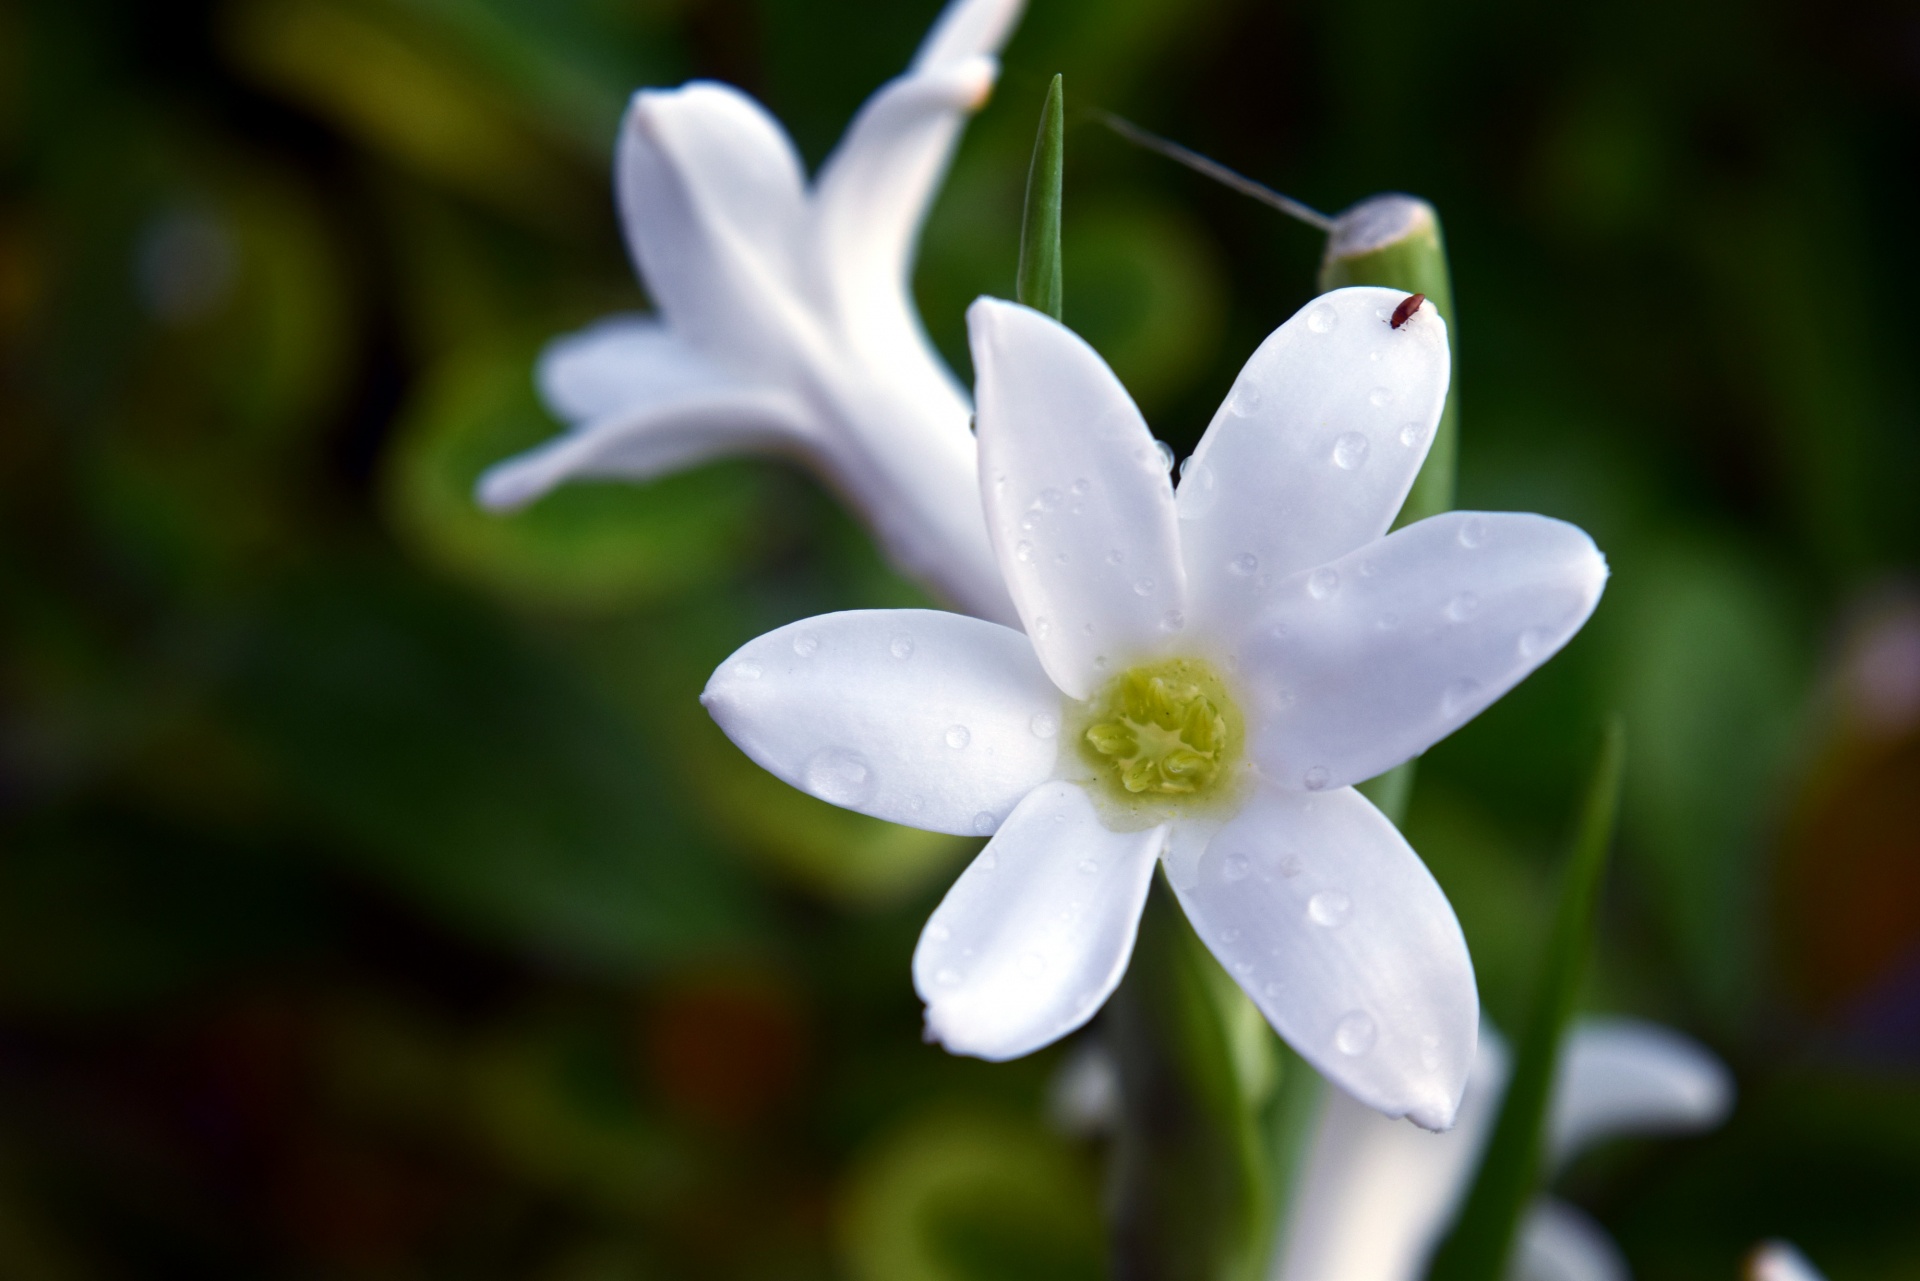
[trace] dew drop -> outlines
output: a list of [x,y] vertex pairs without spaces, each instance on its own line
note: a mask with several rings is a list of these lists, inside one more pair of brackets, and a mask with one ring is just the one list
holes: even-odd
[[1036,517],[1030,514],[1021,519],[1019,527],[1022,532],[1031,532],[1037,528],[1038,521]]
[[1393,391],[1385,386],[1377,386],[1369,394],[1369,403],[1376,408],[1383,408],[1392,404],[1395,398]]
[[1410,422],[1403,426],[1398,435],[1398,439],[1403,446],[1411,448],[1420,444],[1426,438],[1427,430],[1426,425],[1416,422]]
[[1238,929],[1229,928],[1221,931],[1221,941],[1226,944],[1231,944],[1237,941],[1241,935]]
[[1057,735],[1059,728],[1058,719],[1053,714],[1046,712],[1035,713],[1030,722],[1030,729],[1034,736],[1043,740],[1052,739]]
[[1347,432],[1339,436],[1335,442],[1331,458],[1337,466],[1345,470],[1355,470],[1365,463],[1370,449],[1370,442],[1366,436],[1357,432]]
[[1356,1010],[1349,1013],[1341,1019],[1335,1029],[1334,1038],[1335,1047],[1343,1054],[1356,1057],[1367,1053],[1374,1045],[1377,1033],[1375,1021],[1365,1012]]
[[1325,767],[1315,766],[1308,769],[1303,776],[1303,783],[1307,790],[1318,791],[1326,788],[1330,780],[1330,773]]
[[1237,416],[1246,417],[1255,414],[1259,409],[1263,400],[1262,390],[1256,382],[1248,381],[1234,392],[1230,404],[1230,411]]
[[1452,622],[1463,622],[1471,618],[1478,612],[1480,604],[1478,597],[1473,592],[1462,592],[1454,597],[1446,606],[1446,615]]
[[1249,551],[1236,556],[1229,562],[1229,568],[1234,574],[1244,577],[1252,575],[1258,568],[1258,558]]
[[1348,895],[1336,890],[1327,890],[1315,894],[1310,898],[1307,908],[1308,916],[1314,924],[1331,929],[1338,928],[1346,923],[1352,912],[1352,900]]
[[1016,559],[1022,563],[1031,564],[1035,558],[1035,549],[1031,542],[1023,540],[1016,545]]
[[965,748],[969,743],[971,739],[970,731],[964,725],[955,725],[948,728],[944,735],[944,740],[949,747],[957,750]]
[[1460,526],[1457,537],[1461,546],[1470,549],[1477,549],[1484,544],[1487,534],[1486,522],[1478,518],[1470,518]]
[[1242,960],[1235,963],[1233,968],[1237,974],[1243,977],[1251,975],[1255,967],[1252,962]]
[[1324,334],[1333,331],[1338,322],[1338,314],[1335,308],[1328,304],[1322,303],[1312,308],[1307,317],[1307,327],[1314,332]]
[[890,640],[889,651],[896,660],[905,660],[911,657],[915,649],[915,644],[911,636],[904,634],[897,634]]
[[1183,613],[1178,610],[1168,610],[1163,615],[1161,621],[1161,628],[1168,632],[1176,632],[1183,629],[1186,621]]
[[1050,512],[1057,510],[1063,499],[1060,489],[1049,487],[1042,490],[1036,504],[1041,511]]
[[762,667],[759,663],[751,661],[743,661],[735,666],[733,670],[735,676],[740,679],[750,681],[760,679],[763,673]]
[[1133,589],[1137,595],[1144,597],[1151,594],[1155,588],[1155,581],[1151,578],[1142,578],[1133,583]]
[[1077,478],[1070,487],[1072,494],[1083,496],[1089,492],[1091,487],[1090,481],[1085,478]]
[[[999,827],[999,820],[991,812],[981,811],[974,816],[973,825],[975,832],[980,835],[991,835]],[[986,870],[992,870],[998,867],[997,854],[987,850],[978,860],[979,866]]]
[[1055,563],[1061,565],[1067,565],[1070,561],[1070,554],[1065,551],[1060,551],[1054,557]]
[[810,632],[803,632],[795,637],[792,643],[792,647],[796,655],[805,658],[812,657],[820,649],[820,641],[817,635]]
[[1176,462],[1175,450],[1167,442],[1155,439],[1154,446],[1164,470],[1172,471]]
[[1439,1037],[1429,1034],[1421,1037],[1419,1045],[1418,1056],[1422,1068],[1430,1072],[1437,1070],[1440,1065]]
[[1118,565],[1124,562],[1125,556],[1122,550],[1115,548],[1106,553],[1105,558],[1106,563],[1113,565]]
[[959,985],[962,980],[961,974],[949,966],[938,971],[935,977],[936,983],[943,987],[954,987]]
[[1035,619],[1034,632],[1036,638],[1043,639],[1050,634],[1052,627],[1051,621],[1043,617]]
[[1098,874],[1099,865],[1094,859],[1083,859],[1077,863],[1077,869],[1080,873],[1088,875]]
[[1210,465],[1191,461],[1176,491],[1176,506],[1181,519],[1199,519],[1208,514],[1213,508],[1217,500],[1216,479]]
[[873,769],[867,760],[857,752],[841,748],[827,748],[815,754],[803,768],[803,779],[806,790],[823,800],[842,806],[856,806],[871,795],[876,781]]
[[1275,998],[1279,996],[1284,989],[1282,984],[1276,981],[1270,981],[1263,986],[1263,994],[1270,998]]
[[1245,854],[1236,853],[1228,856],[1223,862],[1223,874],[1228,881],[1237,881],[1245,878],[1250,873],[1250,861]]
[[1337,571],[1330,567],[1322,567],[1315,570],[1309,575],[1307,586],[1308,593],[1316,600],[1326,600],[1336,593],[1340,584],[1340,577]]
[[1470,678],[1462,678],[1449,684],[1442,695],[1442,713],[1451,717],[1473,702],[1482,687],[1478,681]]
[[1521,633],[1517,641],[1517,648],[1521,657],[1528,659],[1537,657],[1546,650],[1550,640],[1550,633],[1545,628],[1529,628]]

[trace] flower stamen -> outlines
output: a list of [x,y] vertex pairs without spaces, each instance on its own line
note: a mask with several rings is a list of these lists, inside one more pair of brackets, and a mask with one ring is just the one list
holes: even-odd
[[1175,661],[1131,669],[1118,677],[1094,703],[1094,721],[1083,734],[1097,761],[1130,794],[1191,795],[1208,789],[1225,763],[1231,738],[1227,714],[1231,709],[1215,678],[1188,660]]

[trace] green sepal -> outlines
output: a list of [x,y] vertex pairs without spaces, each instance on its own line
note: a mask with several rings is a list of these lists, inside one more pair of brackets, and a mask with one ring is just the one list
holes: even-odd
[[1502,1281],[1522,1217],[1540,1188],[1543,1141],[1562,1044],[1593,946],[1599,893],[1615,827],[1624,768],[1625,726],[1617,717],[1609,724],[1581,809],[1536,992],[1499,1116],[1476,1180],[1452,1233],[1439,1249],[1429,1274],[1430,1281]]
[[1063,320],[1063,270],[1061,256],[1061,219],[1064,166],[1064,103],[1063,76],[1055,74],[1049,86],[1030,163],[1023,215],[1015,294],[1017,302],[1047,314],[1057,321]]
[[1272,1114],[1281,1064],[1279,1043],[1264,1019],[1193,932],[1162,874],[1149,894],[1128,974],[1107,1007],[1103,1027],[1120,1072],[1121,1114],[1113,1156],[1109,1222],[1113,1276],[1118,1281],[1258,1281],[1267,1269],[1276,1203],[1271,1191]]

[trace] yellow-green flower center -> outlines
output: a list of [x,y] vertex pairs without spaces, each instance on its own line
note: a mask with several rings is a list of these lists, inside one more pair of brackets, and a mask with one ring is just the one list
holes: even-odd
[[1242,733],[1239,715],[1222,682],[1206,664],[1190,659],[1173,659],[1130,669],[1115,679],[1090,703],[1091,720],[1083,735],[1083,751],[1098,772],[1125,795],[1142,800],[1201,796],[1217,786],[1238,755]]

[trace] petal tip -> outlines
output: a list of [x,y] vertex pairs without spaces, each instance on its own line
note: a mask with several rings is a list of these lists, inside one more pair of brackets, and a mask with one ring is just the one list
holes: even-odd
[[544,494],[548,487],[538,475],[513,460],[508,460],[486,469],[475,484],[474,497],[479,506],[491,512],[509,513],[523,508]]

